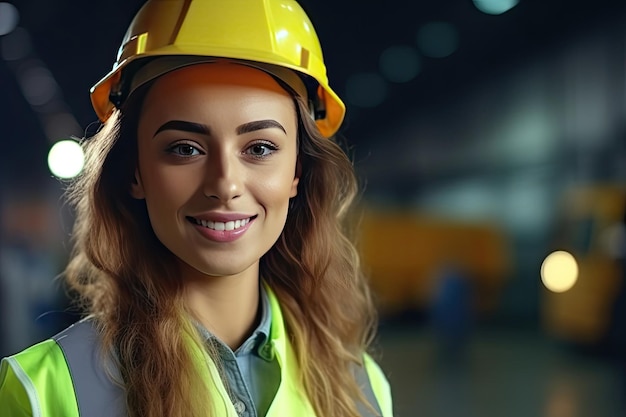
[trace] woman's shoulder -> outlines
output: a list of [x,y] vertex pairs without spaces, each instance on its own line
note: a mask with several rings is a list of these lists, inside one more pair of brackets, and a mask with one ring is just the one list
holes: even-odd
[[92,319],[84,319],[74,324],[51,338],[12,356],[3,359],[0,368],[0,403],[9,407],[12,416],[54,416],[77,417],[79,407],[83,416],[99,415],[102,410],[107,410],[108,415],[124,415],[124,390],[115,382],[120,380],[118,371],[110,355],[102,355],[100,333]]
[[[94,350],[95,346],[99,343],[98,335],[92,321],[88,319],[84,319],[72,325],[48,339],[33,345],[11,356],[2,359],[2,369],[9,367],[16,369],[28,375],[46,374],[52,371],[58,371],[67,367],[67,360],[72,351],[78,348],[85,350]],[[5,374],[0,373],[0,376]]]
[[[72,381],[63,351],[54,337],[31,346],[11,356],[3,358],[0,362],[0,403],[7,407],[12,416],[51,415],[59,411],[68,416],[77,415],[77,411],[73,397]],[[49,408],[54,403],[53,409]]]
[[18,375],[25,374],[24,376],[35,376],[38,374],[44,374],[56,370],[65,363],[63,352],[54,338],[53,337],[33,345],[13,355],[3,358],[0,374],[0,381],[2,381],[5,374],[10,369],[17,373]]

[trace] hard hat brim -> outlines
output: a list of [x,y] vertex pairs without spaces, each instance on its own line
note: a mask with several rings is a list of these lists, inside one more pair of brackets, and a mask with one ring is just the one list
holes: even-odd
[[[307,95],[306,88],[298,75],[299,71],[293,70],[286,67],[262,62],[228,58],[186,55],[168,55],[152,56],[148,55],[140,59],[127,59],[118,65],[90,89],[90,96],[93,107],[99,119],[104,123],[116,108],[110,97],[111,92],[120,82],[122,72],[132,62],[150,59],[147,65],[142,65],[132,76],[132,81],[126,97],[130,96],[138,87],[169,72],[191,65],[203,63],[213,63],[221,61],[234,62],[259,69],[281,80],[292,89],[294,93],[306,99]],[[316,120],[319,130],[326,138],[335,134],[343,121],[345,113],[345,105],[337,95],[328,85],[317,82],[319,86],[317,93],[318,99],[325,103],[325,117]]]

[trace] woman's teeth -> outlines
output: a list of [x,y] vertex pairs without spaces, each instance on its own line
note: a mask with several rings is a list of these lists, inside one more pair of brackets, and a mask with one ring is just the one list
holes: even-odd
[[231,231],[237,229],[246,225],[250,221],[250,217],[245,219],[225,222],[216,222],[208,220],[193,219],[198,225],[218,231]]

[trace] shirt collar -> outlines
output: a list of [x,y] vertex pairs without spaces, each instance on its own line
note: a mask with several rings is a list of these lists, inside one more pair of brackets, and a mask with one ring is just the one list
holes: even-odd
[[[252,333],[234,353],[237,355],[243,355],[251,353],[255,353],[264,360],[271,361],[273,358],[273,350],[270,341],[270,335],[272,323],[272,310],[270,307],[270,300],[265,285],[260,285],[260,320],[258,325]],[[198,321],[194,320],[194,325],[200,334],[201,338],[206,341],[216,342],[226,348],[230,349],[225,345]]]

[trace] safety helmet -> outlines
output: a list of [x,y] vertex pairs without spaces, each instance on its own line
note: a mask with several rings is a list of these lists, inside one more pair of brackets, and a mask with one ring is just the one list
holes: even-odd
[[131,92],[131,80],[135,72],[148,61],[160,57],[187,56],[196,60],[200,57],[222,58],[261,63],[263,68],[279,67],[283,72],[285,68],[295,71],[302,79],[307,88],[308,99],[319,129],[324,136],[330,137],[339,129],[345,114],[345,105],[329,85],[320,43],[310,19],[295,0],[148,0],[133,19],[124,38],[112,70],[91,88],[91,100],[95,111],[101,121],[106,121],[116,107],[120,106]]

